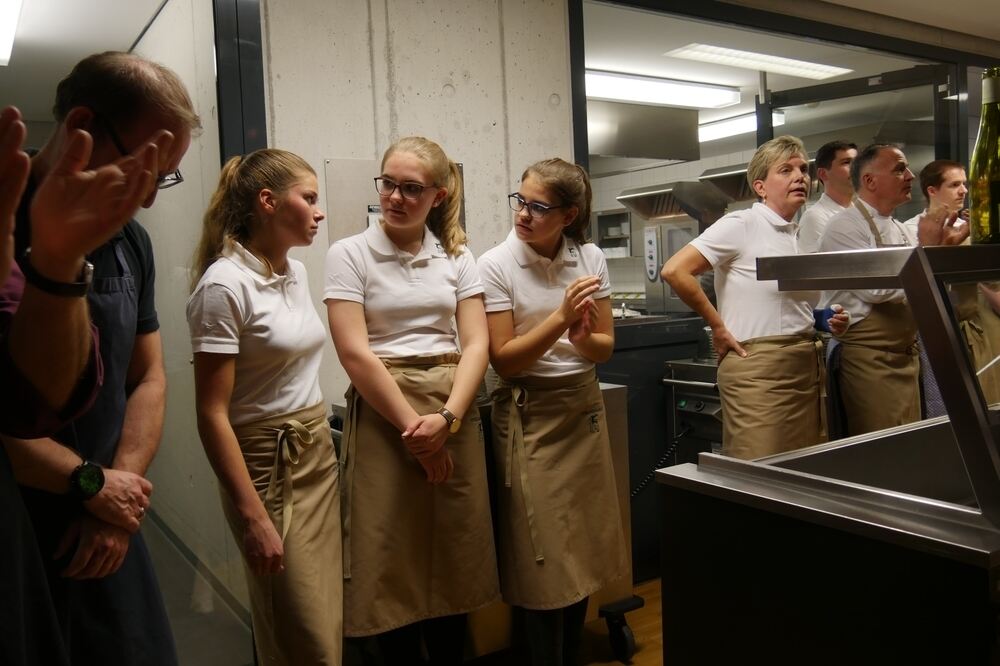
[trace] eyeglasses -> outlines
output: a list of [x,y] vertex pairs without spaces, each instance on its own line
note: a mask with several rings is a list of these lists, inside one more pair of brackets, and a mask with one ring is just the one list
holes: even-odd
[[375,187],[378,194],[385,197],[391,197],[394,192],[398,188],[402,197],[409,200],[419,200],[425,189],[437,187],[434,185],[424,185],[420,183],[410,181],[401,183],[397,182],[385,177],[374,177]]
[[544,217],[549,211],[566,207],[563,205],[546,205],[535,202],[527,202],[519,193],[512,193],[508,195],[508,204],[512,211],[519,212],[527,208],[530,218],[537,219]]
[[[111,124],[100,114],[95,113],[95,117],[107,133],[119,154],[123,157],[130,155],[130,151],[126,149],[123,143]],[[177,169],[162,175],[158,175],[156,182],[156,187],[161,190],[170,188],[185,181],[179,169]]]

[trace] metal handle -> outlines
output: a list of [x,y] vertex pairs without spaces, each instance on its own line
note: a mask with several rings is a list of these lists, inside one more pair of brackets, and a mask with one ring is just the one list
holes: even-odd
[[717,383],[706,382],[690,380],[683,380],[664,377],[661,381],[663,384],[707,389],[714,390],[718,389]]

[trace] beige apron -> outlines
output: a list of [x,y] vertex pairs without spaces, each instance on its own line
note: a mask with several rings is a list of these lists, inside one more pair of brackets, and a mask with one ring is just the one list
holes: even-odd
[[[345,636],[365,636],[381,633],[425,619],[469,612],[497,600],[499,593],[485,463],[485,447],[480,419],[475,405],[468,411],[458,432],[449,436],[445,444],[455,465],[449,481],[435,486],[427,481],[422,465],[405,449],[400,431],[363,400],[352,385],[346,395],[348,404],[342,456],[346,469],[344,492],[344,572]],[[412,408],[422,414],[433,413],[446,402],[452,388],[459,354],[409,359],[382,359]]]
[[532,609],[552,609],[566,607],[586,597],[622,575],[626,563],[624,541],[614,477],[603,401],[594,370],[564,377],[529,377],[503,382],[493,393],[493,444],[497,475],[498,506],[497,527],[501,589],[505,603]]
[[718,382],[723,411],[723,454],[743,459],[752,459],[813,445],[826,440],[826,387],[822,341],[797,334],[761,337],[741,342],[748,355],[744,358],[731,351],[725,355],[719,365]]
[[[1000,351],[1000,319],[983,296],[978,290],[978,285],[960,285],[963,289],[957,312],[960,328],[965,338],[973,371],[977,372],[989,364]],[[1000,362],[991,366],[978,376],[979,384],[987,405],[1000,402]],[[971,295],[965,289],[965,287],[975,291]]]
[[[871,313],[863,320],[850,326],[846,332],[838,338],[842,345],[838,382],[847,422],[848,435],[857,435],[921,420],[919,352],[916,339],[917,328],[907,303],[873,303]],[[884,242],[868,210],[856,200],[856,205],[868,223],[878,247],[889,247]]]
[[[234,427],[252,481],[284,543],[284,572],[272,575],[257,575],[245,567],[250,597],[254,636],[259,664],[269,666],[340,665],[342,645],[342,597],[339,469],[324,405],[320,403],[312,407]],[[242,544],[243,522],[227,494],[222,492],[223,508],[236,542]]]

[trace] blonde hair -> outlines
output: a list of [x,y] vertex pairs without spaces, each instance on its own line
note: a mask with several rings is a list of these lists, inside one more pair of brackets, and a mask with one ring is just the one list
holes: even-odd
[[407,153],[416,156],[426,167],[434,186],[445,188],[447,192],[445,199],[438,206],[431,209],[426,220],[426,224],[441,243],[446,253],[452,256],[458,255],[461,247],[467,243],[467,236],[460,222],[463,193],[462,177],[457,164],[448,158],[441,147],[432,140],[418,136],[410,136],[398,140],[385,151],[381,164],[383,170],[387,160],[395,153]]
[[758,148],[748,165],[746,177],[749,185],[754,192],[754,182],[758,180],[766,180],[768,172],[773,165],[798,155],[808,162],[808,157],[803,143],[799,138],[788,135],[783,135],[767,141]]
[[72,108],[84,106],[99,114],[114,126],[127,127],[145,113],[154,112],[185,127],[193,132],[201,128],[201,123],[185,86],[176,73],[162,65],[131,53],[109,51],[88,56],[75,65],[72,71],[58,84],[53,112],[56,122],[62,122]]
[[560,158],[551,158],[531,164],[521,176],[522,183],[529,176],[534,177],[541,185],[559,198],[561,206],[578,208],[577,217],[562,230],[564,235],[581,244],[589,241],[588,234],[592,196],[590,180],[586,171],[578,165],[570,163]]
[[246,156],[236,156],[227,161],[222,170],[217,188],[204,215],[202,235],[192,262],[192,291],[206,270],[220,255],[227,241],[236,241],[246,246],[256,233],[260,223],[256,210],[257,194],[264,189],[269,189],[281,195],[307,175],[315,176],[314,170],[304,159],[293,153],[278,149],[260,149]]

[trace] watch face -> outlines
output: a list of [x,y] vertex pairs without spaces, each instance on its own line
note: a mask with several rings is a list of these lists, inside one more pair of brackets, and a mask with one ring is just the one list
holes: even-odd
[[100,467],[93,465],[85,465],[80,470],[78,477],[78,487],[82,494],[87,497],[91,497],[96,494],[102,489],[104,480],[103,472]]

